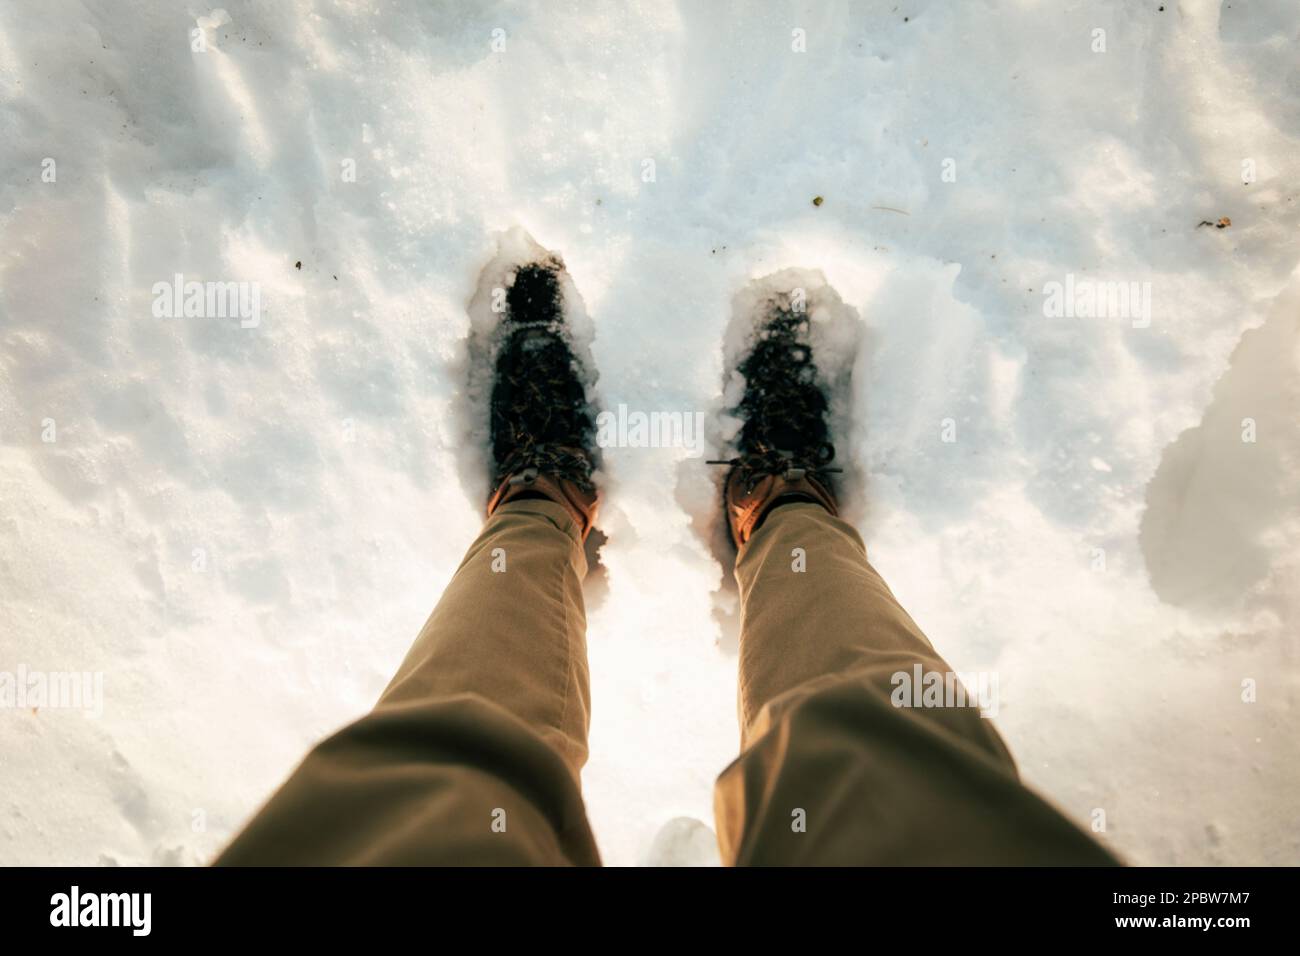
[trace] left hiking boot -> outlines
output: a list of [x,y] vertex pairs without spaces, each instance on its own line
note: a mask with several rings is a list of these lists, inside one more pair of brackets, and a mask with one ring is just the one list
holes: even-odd
[[599,499],[592,478],[596,462],[594,417],[586,392],[585,371],[571,346],[563,312],[559,275],[564,267],[557,259],[521,266],[506,293],[506,307],[490,402],[490,431],[494,491],[486,507],[489,516],[508,501],[541,497],[561,505],[576,520],[584,541],[594,524]]
[[813,361],[808,313],[774,302],[768,315],[760,323],[753,346],[737,368],[745,382],[743,397],[732,413],[744,423],[736,440],[737,457],[710,463],[731,465],[724,487],[724,503],[732,542],[739,548],[747,543],[770,511],[779,505],[799,501],[816,503],[835,516],[839,515],[832,475],[840,470],[829,466],[836,456],[828,425],[829,403]]

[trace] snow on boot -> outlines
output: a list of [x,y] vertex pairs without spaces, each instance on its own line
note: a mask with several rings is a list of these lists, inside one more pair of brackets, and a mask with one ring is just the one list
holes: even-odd
[[597,508],[597,492],[591,476],[596,465],[594,417],[587,396],[585,371],[571,346],[559,280],[564,266],[556,257],[518,267],[505,294],[505,316],[500,324],[489,407],[489,430],[494,490],[486,507],[489,515],[506,502],[528,497],[544,497],[561,505],[573,516],[585,538],[593,526]]
[[[805,501],[819,504],[833,515],[839,515],[837,451],[831,425],[844,415],[833,413],[832,404],[846,406],[847,385],[857,347],[859,323],[818,274],[789,269],[756,288],[753,301],[742,305],[729,333],[729,350],[739,353],[727,392],[735,403],[729,413],[740,425],[731,443],[734,457],[711,463],[731,465],[722,490],[731,540],[738,548],[748,541],[769,511],[779,503]],[[814,348],[828,360],[822,369],[814,359]],[[833,299],[828,309],[819,299]]]

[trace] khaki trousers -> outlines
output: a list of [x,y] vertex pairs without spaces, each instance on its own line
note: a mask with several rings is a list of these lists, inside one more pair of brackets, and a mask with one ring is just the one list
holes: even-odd
[[[998,734],[973,706],[900,707],[891,702],[895,674],[950,671],[869,563],[857,531],[814,504],[796,503],[774,509],[737,559],[741,599],[740,688],[743,752],[716,781],[715,812],[721,857],[727,864],[1104,864],[1117,862],[1110,854],[1019,782],[1013,761]],[[547,500],[524,500],[505,505],[488,520],[375,710],[319,744],[218,859],[219,865],[599,864],[580,789],[591,706],[581,585],[586,566],[578,530],[563,509]]]

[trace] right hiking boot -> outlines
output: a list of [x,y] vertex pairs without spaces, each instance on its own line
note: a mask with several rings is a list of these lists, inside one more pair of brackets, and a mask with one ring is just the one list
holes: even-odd
[[838,517],[838,507],[832,475],[841,470],[830,466],[836,456],[828,425],[829,401],[813,361],[808,314],[803,310],[796,310],[783,303],[774,303],[767,318],[758,326],[753,346],[737,368],[746,383],[740,404],[730,412],[743,423],[735,443],[736,457],[710,463],[731,465],[724,486],[724,503],[731,539],[738,549],[747,543],[773,507],[797,501],[816,503]]
[[563,311],[559,275],[564,265],[557,259],[521,266],[504,296],[506,304],[490,402],[490,433],[494,488],[486,509],[489,516],[507,502],[531,498],[548,499],[562,506],[576,520],[584,540],[594,525],[599,498],[591,476],[597,464],[594,418],[586,393],[585,372],[570,344]]

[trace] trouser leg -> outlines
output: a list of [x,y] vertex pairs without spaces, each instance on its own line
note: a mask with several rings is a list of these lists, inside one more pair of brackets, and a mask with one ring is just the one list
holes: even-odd
[[580,792],[579,775],[586,758],[590,702],[581,581],[587,569],[577,525],[559,505],[539,499],[504,504],[486,523],[399,670],[372,712],[319,744],[216,862],[220,864],[599,864]]
[[739,554],[736,571],[741,592],[740,705],[743,753],[719,778],[714,798],[723,862],[738,864],[1092,864],[1116,862],[1103,848],[1020,783],[1013,760],[997,732],[976,706],[896,707],[891,697],[902,684],[893,675],[951,671],[867,560],[862,540],[853,528],[814,503],[776,507]]

